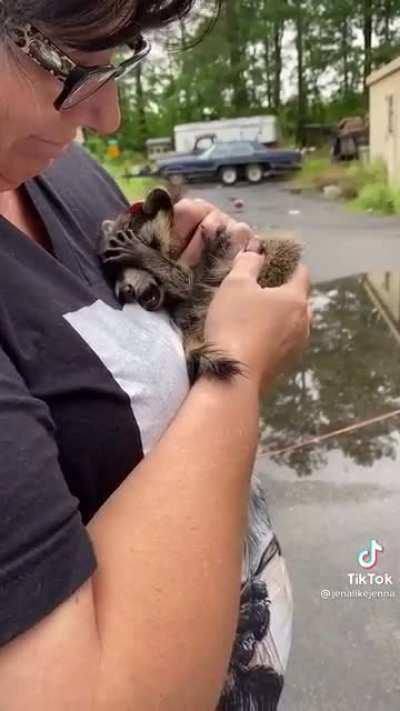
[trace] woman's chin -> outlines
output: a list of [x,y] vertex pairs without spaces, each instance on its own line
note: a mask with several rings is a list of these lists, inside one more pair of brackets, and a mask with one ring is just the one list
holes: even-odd
[[45,158],[41,157],[40,159],[25,161],[24,165],[21,171],[13,170],[11,174],[8,170],[0,171],[0,191],[12,190],[17,188],[27,180],[36,177],[52,166],[58,159],[58,157],[49,157]]

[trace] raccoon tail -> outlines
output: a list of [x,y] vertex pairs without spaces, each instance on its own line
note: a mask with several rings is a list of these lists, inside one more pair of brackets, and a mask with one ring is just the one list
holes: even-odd
[[208,378],[216,378],[221,381],[230,381],[234,376],[239,375],[247,377],[245,372],[248,368],[245,364],[229,357],[222,352],[212,348],[208,343],[194,348],[187,353],[187,365],[190,384],[193,385],[202,374]]

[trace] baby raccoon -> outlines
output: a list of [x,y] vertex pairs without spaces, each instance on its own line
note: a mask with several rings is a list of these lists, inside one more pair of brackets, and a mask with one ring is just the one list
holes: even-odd
[[[204,341],[204,324],[209,305],[217,288],[230,270],[237,250],[224,229],[219,230],[214,239],[205,242],[200,264],[191,269],[177,262],[177,254],[172,235],[173,205],[169,195],[164,189],[154,189],[143,203],[135,205],[116,220],[103,222],[98,254],[115,285],[116,293],[121,302],[138,302],[144,309],[155,310],[165,307],[182,332],[191,384],[201,375],[226,379],[243,372],[243,364],[216,350]],[[253,475],[248,515],[248,530],[243,545],[242,579],[238,625],[225,685],[216,711],[275,711],[282,691],[289,635],[287,629],[276,636],[276,628],[284,619],[288,625],[291,617],[291,594],[284,577],[279,577],[284,564],[279,543],[273,533],[268,514],[263,490],[257,478]],[[288,279],[298,263],[301,252],[300,244],[291,239],[270,238],[265,239],[262,244],[265,261],[258,280],[261,286],[279,286]],[[271,615],[275,631],[275,637],[271,631]],[[274,602],[271,608],[271,591]]]
[[[177,262],[177,254],[172,235],[173,205],[167,190],[156,188],[150,192],[143,204],[136,205],[128,212],[114,221],[105,221],[102,226],[102,233],[99,254],[110,277],[114,280],[116,295],[122,303],[137,302],[146,310],[157,310],[164,307],[182,331],[189,378],[191,385],[202,375],[228,379],[237,374],[245,375],[243,364],[220,352],[204,341],[204,327],[208,308],[216,290],[231,269],[237,249],[225,229],[218,230],[214,238],[205,242],[200,263],[191,269]],[[294,240],[288,238],[268,237],[260,245],[260,250],[265,256],[264,264],[258,279],[259,285],[273,287],[285,283],[293,272],[301,257],[301,245]]]

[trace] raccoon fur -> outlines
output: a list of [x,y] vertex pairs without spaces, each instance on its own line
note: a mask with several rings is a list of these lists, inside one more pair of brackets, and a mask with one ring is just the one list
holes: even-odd
[[[215,349],[212,344],[207,344],[204,339],[204,325],[210,303],[216,290],[230,271],[237,251],[225,229],[218,230],[214,238],[205,242],[200,263],[192,269],[178,263],[176,249],[172,237],[173,204],[167,191],[157,187],[148,196],[142,205],[133,212],[122,215],[115,221],[105,221],[102,226],[99,254],[106,270],[115,283],[116,295],[122,303],[137,302],[149,310],[166,309],[182,333],[190,383],[194,383],[199,376],[209,376],[227,380],[238,374],[245,376],[246,366]],[[261,242],[260,250],[266,257],[257,282],[263,287],[276,287],[286,282],[298,264],[301,254],[301,244],[292,238],[268,236]]]
[[[225,229],[218,230],[214,238],[205,242],[200,263],[192,269],[180,263],[173,239],[173,204],[167,191],[156,187],[142,203],[134,205],[131,210],[114,220],[103,222],[99,245],[99,256],[121,302],[137,302],[149,310],[166,309],[182,333],[190,383],[203,376],[227,380],[238,375],[245,375],[246,366],[220,351],[204,341],[204,326],[208,308],[216,290],[231,269],[237,251]],[[225,685],[216,711],[276,711],[282,690],[285,665],[277,650],[278,646],[270,631],[271,601],[270,584],[276,590],[276,573],[284,564],[279,543],[273,533],[262,487],[253,475],[249,504],[247,534],[243,544],[242,580],[238,626]],[[258,279],[261,286],[275,287],[285,283],[298,264],[302,251],[299,243],[293,239],[269,236],[262,240],[261,249],[265,261]],[[286,618],[291,617],[291,595],[282,579],[279,588],[285,599],[275,600],[275,606],[286,605]]]

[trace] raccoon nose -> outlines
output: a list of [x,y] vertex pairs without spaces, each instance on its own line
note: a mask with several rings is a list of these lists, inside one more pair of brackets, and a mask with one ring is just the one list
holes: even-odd
[[155,285],[149,285],[138,298],[138,303],[145,309],[151,311],[157,310],[161,305],[163,296],[162,291],[159,286]]
[[135,292],[133,288],[130,284],[125,284],[119,288],[118,298],[124,303],[131,303],[136,301],[136,297]]

